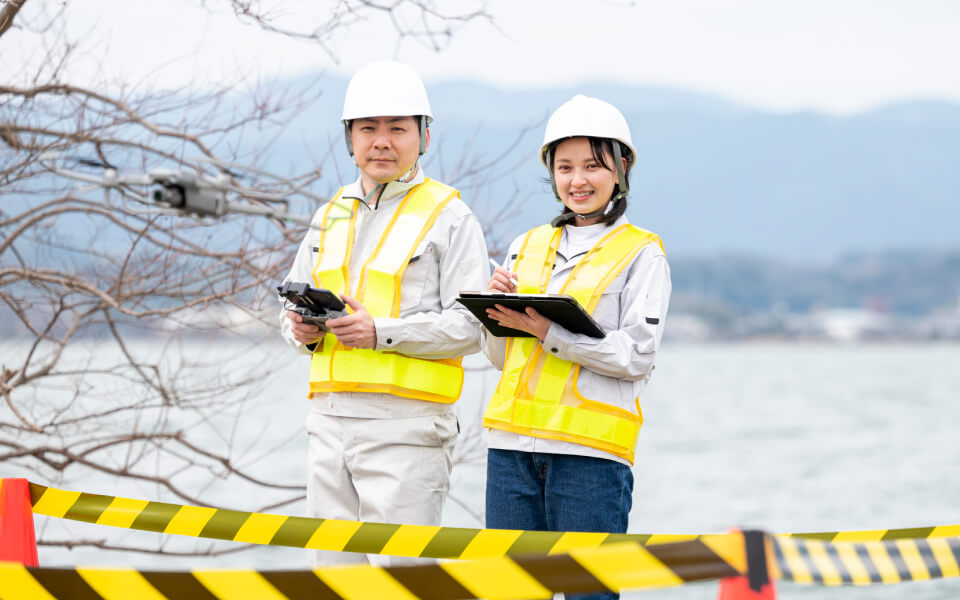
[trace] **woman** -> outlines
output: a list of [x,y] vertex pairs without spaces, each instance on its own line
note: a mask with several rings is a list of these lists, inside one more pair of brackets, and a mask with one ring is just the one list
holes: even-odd
[[[486,498],[487,528],[625,533],[632,502],[634,449],[642,419],[638,397],[651,375],[664,324],[671,287],[667,263],[659,237],[629,224],[625,216],[629,176],[636,157],[626,119],[615,107],[603,101],[578,95],[554,111],[547,125],[539,157],[548,170],[555,195],[565,208],[559,217],[518,237],[510,246],[504,267],[497,267],[488,284],[488,292],[557,293],[573,295],[605,331],[601,339],[573,333],[529,308],[523,313],[499,306],[487,313],[502,325],[529,333],[534,337],[496,338],[484,329],[485,353],[503,372],[484,417],[484,426],[490,428]],[[615,593],[577,597],[616,598]]]

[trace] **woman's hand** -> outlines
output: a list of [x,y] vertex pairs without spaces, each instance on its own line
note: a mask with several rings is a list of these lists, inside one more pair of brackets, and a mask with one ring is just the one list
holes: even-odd
[[527,307],[524,312],[516,311],[496,303],[495,308],[488,308],[486,312],[490,317],[498,322],[502,326],[526,332],[531,334],[543,341],[552,323],[550,319],[543,316],[531,307]]
[[497,266],[494,271],[491,278],[488,283],[487,291],[491,292],[510,293],[515,293],[518,287],[512,283],[511,279],[516,280],[516,274],[508,270],[501,266]]

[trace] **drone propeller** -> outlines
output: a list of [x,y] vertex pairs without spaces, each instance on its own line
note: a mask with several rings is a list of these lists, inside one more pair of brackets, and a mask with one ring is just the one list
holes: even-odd
[[[288,203],[287,196],[296,194],[323,200],[304,191],[295,188],[284,193],[266,193],[236,184],[226,167],[230,164],[210,159],[205,161],[217,164],[221,171],[216,177],[205,176],[200,170],[154,168],[145,174],[120,174],[115,167],[106,163],[87,159],[71,159],[79,164],[104,168],[102,178],[58,167],[53,161],[61,156],[56,152],[47,152],[38,157],[39,163],[53,173],[86,183],[85,191],[102,187],[109,202],[109,190],[118,190],[121,195],[175,214],[188,214],[199,217],[221,217],[231,213],[238,213],[264,216],[284,222],[296,223],[311,227],[311,218],[287,214],[286,208]],[[258,201],[282,204],[276,208],[243,202],[233,202],[228,199],[228,193]],[[137,188],[154,188],[149,193]],[[285,181],[281,178],[269,175],[275,179]]]
[[116,169],[116,167],[109,163],[104,160],[99,160],[84,158],[74,158],[74,162],[81,165],[95,167],[103,169]]

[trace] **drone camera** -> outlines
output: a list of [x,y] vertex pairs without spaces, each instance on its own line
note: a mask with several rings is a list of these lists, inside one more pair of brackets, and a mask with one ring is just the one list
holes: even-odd
[[152,191],[153,202],[200,216],[222,216],[227,212],[225,191],[206,187],[202,187],[194,181],[177,174],[176,182],[168,180],[156,182],[160,185]]
[[178,185],[170,184],[166,184],[154,190],[152,195],[154,202],[168,205],[173,208],[184,208],[186,203],[186,196],[184,188]]

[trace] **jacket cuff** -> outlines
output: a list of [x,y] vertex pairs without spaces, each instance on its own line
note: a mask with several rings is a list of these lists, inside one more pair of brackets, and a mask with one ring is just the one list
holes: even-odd
[[541,344],[545,352],[563,359],[568,355],[568,349],[575,341],[575,334],[556,323],[552,323],[549,328],[545,337]]
[[374,322],[376,333],[376,349],[381,350],[389,350],[394,348],[401,342],[402,324],[401,320],[397,318],[383,317],[375,317]]

